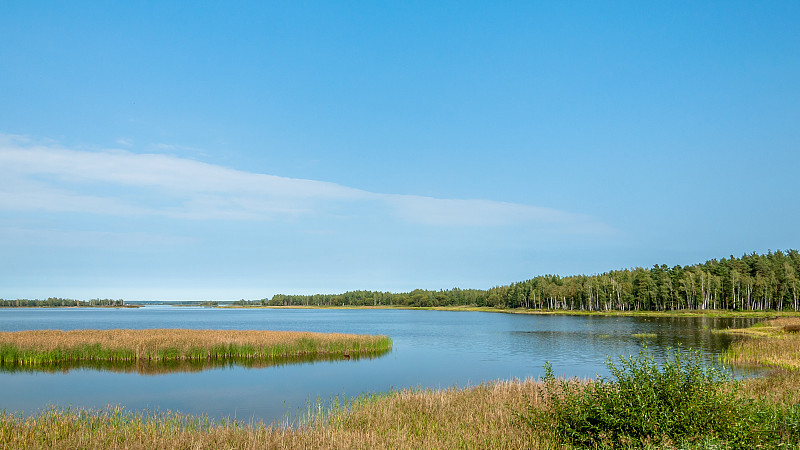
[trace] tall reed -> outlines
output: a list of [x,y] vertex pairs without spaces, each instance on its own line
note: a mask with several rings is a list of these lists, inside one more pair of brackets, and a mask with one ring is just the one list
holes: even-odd
[[723,355],[722,360],[732,364],[747,365],[760,365],[778,367],[793,370],[800,370],[800,333],[795,332],[795,328],[800,328],[800,318],[778,318],[745,330],[731,330],[747,335],[744,339],[732,344]]
[[63,362],[86,361],[154,361],[240,359],[265,360],[302,356],[313,356],[334,355],[347,356],[383,352],[391,348],[391,340],[386,336],[373,336],[332,333],[328,334],[304,332],[241,330],[146,329],[141,330],[116,329],[112,330],[40,330],[13,332],[0,332],[0,365],[46,366]]
[[155,413],[138,413],[119,408],[96,411],[90,410],[50,409],[31,416],[0,414],[0,448],[7,449],[200,449],[444,449],[471,449],[475,448],[508,449],[553,449],[557,448],[546,432],[533,432],[517,425],[509,408],[522,408],[526,398],[538,405],[545,394],[537,381],[522,381],[492,383],[464,389],[455,388],[438,391],[409,389],[385,395],[369,395],[344,402],[323,416],[317,412],[324,406],[313,404],[304,425],[298,428],[287,428],[259,423],[213,422],[206,418],[165,412]]

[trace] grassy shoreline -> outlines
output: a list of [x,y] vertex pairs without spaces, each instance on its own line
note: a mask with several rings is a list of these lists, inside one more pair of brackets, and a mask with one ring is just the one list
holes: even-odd
[[791,370],[800,370],[800,318],[776,318],[745,329],[737,329],[723,330],[719,332],[742,335],[746,338],[734,343],[726,350],[723,356],[723,361],[731,364],[744,365],[756,365],[781,368]]
[[[321,405],[310,405],[303,425],[296,428],[260,423],[251,424],[231,421],[215,422],[205,417],[166,412],[137,413],[116,407],[99,410],[48,409],[32,416],[0,413],[0,441],[3,449],[69,449],[73,448],[102,449],[106,448],[127,449],[159,448],[168,449],[259,449],[263,448],[290,449],[324,448],[329,449],[411,449],[427,448],[448,449],[484,448],[499,449],[554,449],[569,448],[549,421],[567,398],[581,401],[597,382],[588,380],[529,380],[496,381],[472,387],[437,390],[405,389],[387,394],[361,396],[341,404],[336,402],[323,418]],[[723,396],[729,387],[735,390],[734,403],[726,405],[742,412],[749,408],[761,408],[760,416],[768,426],[776,419],[762,414],[775,414],[780,424],[788,423],[789,428],[779,428],[784,446],[763,446],[758,448],[797,448],[800,443],[800,434],[791,429],[792,417],[796,417],[800,371],[775,373],[765,378],[745,381],[741,384],[721,385]],[[681,445],[667,440],[658,445],[609,446],[600,448],[709,448],[753,448],[751,440],[747,445],[728,445],[713,433]],[[520,420],[520,413],[537,415],[541,419],[528,426]],[[720,420],[740,420],[733,414]],[[706,405],[701,397],[697,405]],[[765,404],[756,398],[768,399]]]
[[452,388],[439,391],[407,389],[386,395],[365,396],[337,406],[323,418],[315,406],[307,413],[305,426],[295,428],[259,423],[215,422],[206,418],[167,412],[137,413],[116,407],[100,410],[64,410],[50,409],[33,416],[0,414],[0,447],[11,449],[79,448],[156,449],[305,449],[324,448],[328,449],[495,448],[501,449],[532,448],[556,448],[544,440],[538,439],[542,445],[530,442],[530,433],[517,425],[509,408],[524,409],[527,399],[538,398],[541,384],[533,380],[487,384],[465,389]]
[[353,335],[349,334],[246,330],[147,329],[141,330],[115,329],[111,330],[36,330],[13,332],[0,332],[0,365],[43,366],[65,362],[88,361],[161,361],[239,359],[248,360],[268,360],[304,356],[325,356],[338,355],[343,357],[386,351],[391,348],[391,339],[386,336]]

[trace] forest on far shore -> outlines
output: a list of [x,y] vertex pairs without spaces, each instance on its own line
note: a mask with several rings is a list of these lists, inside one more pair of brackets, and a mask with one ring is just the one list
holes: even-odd
[[124,300],[120,299],[93,299],[86,301],[62,298],[51,297],[45,300],[33,299],[20,299],[10,300],[0,299],[0,307],[103,307],[120,307],[124,306]]
[[504,286],[498,286],[485,290],[476,289],[416,290],[405,293],[366,291],[354,291],[338,294],[292,295],[276,294],[271,298],[252,301],[242,300],[233,303],[239,305],[290,306],[371,306],[386,305],[419,307],[458,306],[578,310],[587,311],[631,310],[652,311],[697,310],[800,310],[800,253],[796,250],[787,250],[717,259],[689,266],[655,265],[651,268],[640,268],[616,270],[596,275],[579,275],[571,276],[545,275]]

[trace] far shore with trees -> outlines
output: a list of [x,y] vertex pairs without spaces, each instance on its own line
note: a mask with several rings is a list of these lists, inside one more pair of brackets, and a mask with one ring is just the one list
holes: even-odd
[[[336,294],[293,295],[279,294],[258,300],[238,300],[229,303],[235,307],[387,307],[449,309],[506,312],[532,311],[570,313],[681,314],[693,312],[752,313],[761,311],[800,312],[800,252],[791,249],[763,254],[752,253],[737,257],[714,259],[699,264],[669,267],[663,264],[651,267],[615,270],[596,275],[544,275],[508,285],[482,289],[416,290],[400,293],[360,290]],[[121,299],[94,299],[87,301],[51,297],[45,300],[0,300],[0,307],[139,307],[127,304]],[[196,301],[174,306],[223,306],[226,302]]]
[[644,312],[707,311],[800,311],[800,251],[788,250],[710,260],[700,264],[669,267],[663,264],[651,267],[617,270],[597,275],[578,275],[574,276],[544,275],[525,281],[483,290],[475,289],[423,290],[419,289],[406,293],[395,293],[360,290],[337,294],[293,295],[276,294],[270,299],[233,301],[235,306],[389,306],[431,308],[470,307],[493,309],[526,309],[579,312]]
[[12,300],[0,299],[0,307],[139,307],[134,305],[126,305],[123,299],[93,299],[86,301],[62,298],[51,297],[45,300],[33,299],[18,299]]

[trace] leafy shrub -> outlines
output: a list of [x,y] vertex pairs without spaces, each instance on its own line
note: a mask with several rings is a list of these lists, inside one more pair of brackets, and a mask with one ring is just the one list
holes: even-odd
[[533,428],[547,427],[563,442],[582,448],[721,448],[730,449],[779,448],[800,443],[800,408],[794,407],[784,410],[765,402],[746,398],[738,394],[738,384],[723,370],[703,363],[698,351],[684,353],[673,350],[659,367],[652,353],[643,350],[636,356],[620,358],[619,364],[606,363],[612,375],[611,379],[602,378],[585,384],[553,378],[551,366],[546,364],[545,387],[550,394],[548,407],[541,409],[529,405],[526,413],[515,413],[524,424]]

